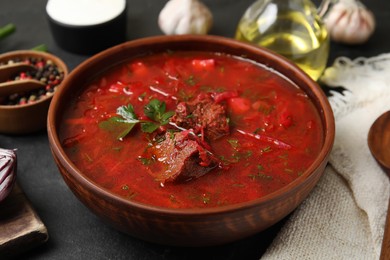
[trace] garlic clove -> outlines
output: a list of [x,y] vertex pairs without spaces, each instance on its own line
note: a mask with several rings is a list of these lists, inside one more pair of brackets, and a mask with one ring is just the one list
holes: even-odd
[[207,34],[211,28],[213,22],[213,18],[211,13],[209,9],[201,2],[197,0],[169,0],[159,14],[158,23],[160,28],[164,33],[168,35],[181,34]]
[[356,0],[340,0],[335,4],[333,5],[324,18],[324,22],[329,32],[330,36],[334,41],[349,44],[360,44],[367,41],[374,31],[375,27],[375,20],[373,14],[362,4]]

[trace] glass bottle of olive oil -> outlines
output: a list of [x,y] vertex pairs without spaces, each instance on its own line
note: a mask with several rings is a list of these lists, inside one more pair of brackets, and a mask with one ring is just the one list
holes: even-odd
[[329,38],[328,33],[317,12],[316,6],[309,0],[256,0],[245,12],[238,25],[235,37],[236,39],[256,44],[267,48],[284,56],[294,62],[314,80],[317,80],[323,72],[326,66],[329,53]]

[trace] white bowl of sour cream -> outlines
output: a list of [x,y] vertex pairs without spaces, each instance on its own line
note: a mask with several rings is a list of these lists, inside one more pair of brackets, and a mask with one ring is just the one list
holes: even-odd
[[120,43],[126,41],[126,0],[48,0],[46,7],[46,11],[51,31],[54,39],[60,47],[68,51],[81,54],[93,54]]

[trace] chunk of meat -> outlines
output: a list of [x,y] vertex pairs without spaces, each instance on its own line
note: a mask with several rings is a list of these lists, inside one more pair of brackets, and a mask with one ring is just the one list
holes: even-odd
[[189,102],[180,102],[177,106],[175,115],[170,120],[177,125],[186,129],[195,129],[195,133],[203,133],[205,138],[209,140],[215,140],[230,133],[226,110],[226,105],[222,103],[218,103],[212,98],[210,94],[203,94],[205,93],[199,95],[193,100]]
[[157,176],[157,180],[163,183],[168,182],[185,182],[202,176],[218,166],[218,160],[213,156],[211,152],[204,147],[201,143],[197,141],[197,138],[191,130],[179,132],[167,132],[165,135],[165,140],[152,148],[152,154],[157,160],[159,162],[163,164],[165,169],[161,175]]

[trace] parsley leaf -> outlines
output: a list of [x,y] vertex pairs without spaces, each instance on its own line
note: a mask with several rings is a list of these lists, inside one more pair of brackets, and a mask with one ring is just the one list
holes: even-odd
[[166,111],[166,104],[156,99],[152,99],[148,104],[144,106],[144,112],[147,117],[153,121],[139,120],[136,115],[133,107],[130,103],[126,106],[122,106],[118,107],[116,112],[118,116],[112,117],[105,121],[100,122],[99,125],[100,128],[113,133],[116,135],[116,139],[121,139],[131,132],[135,125],[139,123],[141,124],[141,130],[146,133],[152,133],[156,130],[162,125],[165,125],[169,123],[169,119],[174,115],[174,111]]
[[120,122],[124,120],[118,117],[112,117],[105,121],[100,122],[99,124],[99,128],[111,133],[116,136],[116,139],[121,139],[125,136],[132,130],[135,125],[136,124],[129,124]]
[[159,128],[160,124],[159,124],[152,122],[143,122],[145,123],[141,123],[141,130],[146,133],[152,133]]
[[100,128],[113,133],[116,135],[116,139],[120,140],[121,139],[131,132],[131,131],[136,124],[140,122],[137,118],[136,114],[135,114],[133,106],[130,104],[127,106],[122,106],[117,109],[116,113],[122,117],[112,117],[105,121],[100,122],[99,125]]
[[174,111],[170,111],[166,112],[166,106],[165,102],[162,102],[156,99],[152,99],[144,108],[144,112],[147,117],[156,122],[160,124],[157,125],[148,123],[146,127],[144,128],[148,130],[143,132],[149,132],[150,134],[150,129],[156,128],[155,129],[151,131],[152,132],[157,129],[160,125],[164,125],[168,123],[171,116],[172,117],[173,116],[175,112]]
[[119,122],[130,123],[138,123],[140,122],[137,118],[136,114],[135,114],[133,106],[130,104],[126,105],[128,106],[122,106],[117,109],[116,113],[121,116],[122,116],[122,120],[121,118],[115,119]]
[[146,106],[145,104],[144,111],[145,115],[152,120],[160,122],[161,120],[162,115],[165,111],[166,110],[166,106],[165,102],[160,102],[160,101],[156,99],[152,99]]

